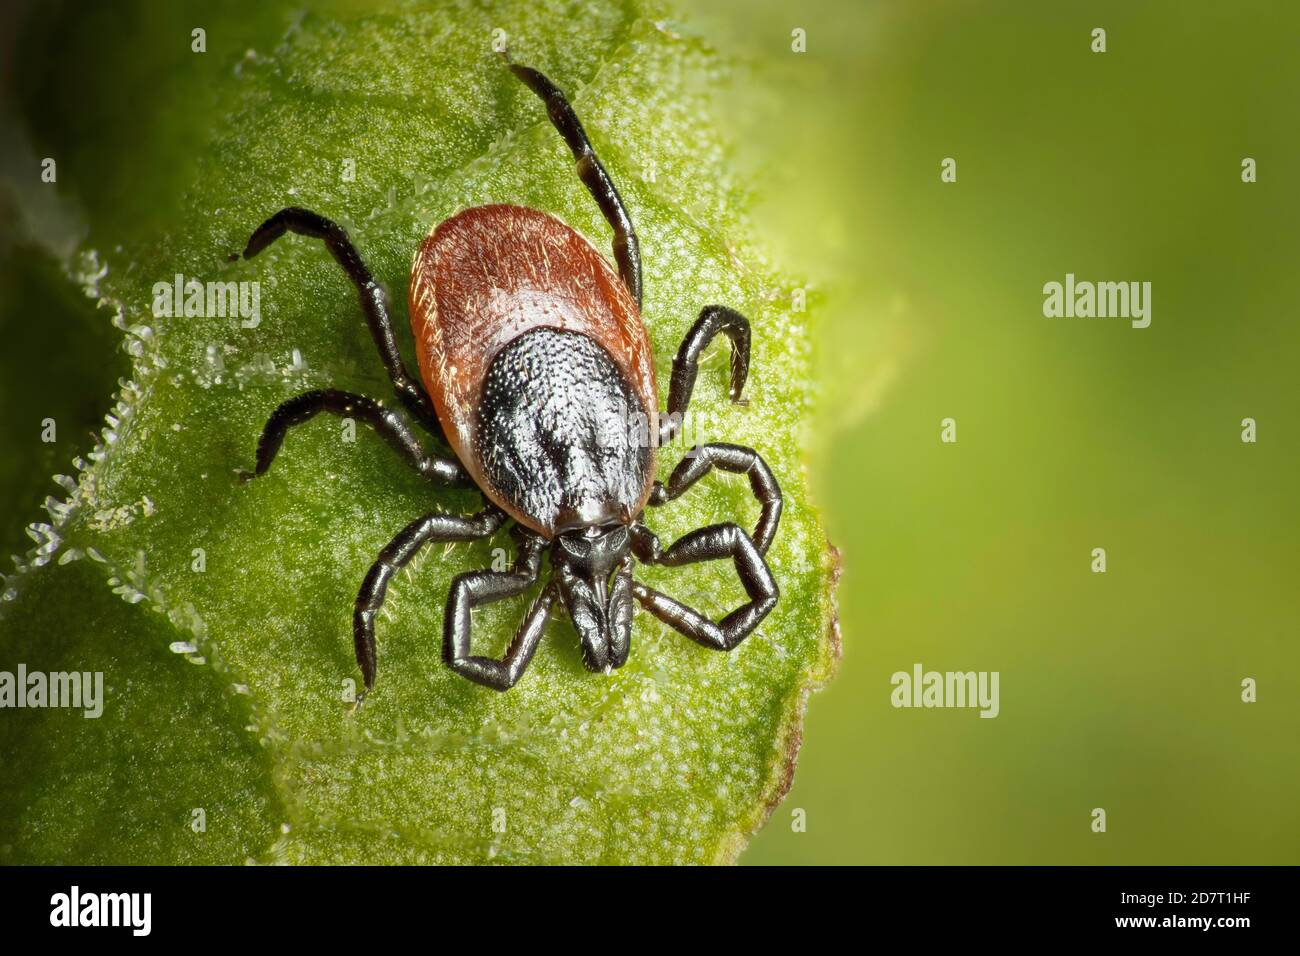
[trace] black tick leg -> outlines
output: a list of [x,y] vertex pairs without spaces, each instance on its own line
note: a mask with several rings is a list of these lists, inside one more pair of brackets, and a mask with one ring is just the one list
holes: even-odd
[[721,333],[727,336],[732,345],[730,396],[732,403],[740,402],[744,385],[747,379],[750,359],[751,334],[749,322],[743,315],[724,306],[713,305],[705,307],[683,340],[674,359],[670,383],[667,414],[659,419],[659,442],[661,446],[670,443],[681,429],[684,415],[688,408],[698,372],[699,358],[716,335]]
[[666,485],[656,480],[648,503],[653,506],[659,506],[676,499],[715,467],[728,472],[748,475],[752,492],[763,508],[752,539],[760,554],[765,555],[777,531],[783,506],[783,497],[777,481],[762,457],[751,448],[727,443],[709,443],[695,448],[676,466]]
[[409,374],[400,355],[384,290],[375,280],[343,228],[334,222],[306,209],[289,206],[270,217],[252,234],[243,253],[244,259],[251,259],[287,231],[323,240],[327,248],[357,288],[362,308],[372,336],[398,396],[410,411],[436,436],[442,439],[442,431],[431,401],[418,380]]
[[639,582],[634,583],[633,592],[638,601],[655,617],[704,646],[720,650],[730,650],[747,637],[775,606],[779,598],[779,590],[759,550],[743,529],[733,523],[708,526],[686,534],[665,551],[661,551],[657,537],[642,526],[635,528],[632,547],[642,562],[673,566],[731,557],[750,600],[716,623],[699,612]]
[[358,419],[369,425],[399,451],[422,476],[453,485],[471,485],[471,480],[458,461],[453,458],[440,458],[427,455],[407,422],[396,412],[367,397],[336,390],[317,390],[298,395],[277,407],[264,427],[258,445],[255,475],[260,476],[267,471],[281,447],[289,428],[304,423],[321,412]]
[[501,572],[486,570],[460,574],[452,582],[444,618],[443,661],[451,670],[470,680],[499,691],[509,690],[514,685],[530,663],[544,630],[555,595],[555,585],[549,585],[543,589],[523,619],[504,658],[500,660],[471,654],[471,610],[478,605],[517,596],[537,581],[545,539],[516,526],[519,552],[511,570]]
[[376,674],[376,646],[374,634],[374,619],[382,606],[391,576],[409,562],[423,545],[429,542],[459,542],[475,540],[490,536],[506,521],[506,515],[495,507],[490,507],[472,516],[428,514],[410,523],[383,549],[365,578],[355,601],[353,623],[356,657],[363,675],[366,692],[373,688]]
[[545,103],[550,121],[563,138],[574,156],[578,175],[593,197],[615,233],[613,248],[621,277],[640,309],[642,298],[642,284],[639,245],[630,216],[613,182],[598,158],[587,134],[564,94],[542,73],[529,67],[510,63],[510,70]]

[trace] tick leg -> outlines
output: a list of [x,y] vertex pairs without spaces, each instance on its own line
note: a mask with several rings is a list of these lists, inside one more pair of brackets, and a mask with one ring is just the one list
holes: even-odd
[[518,536],[521,543],[519,553],[511,569],[501,572],[487,570],[464,573],[453,579],[444,616],[443,659],[449,668],[467,679],[499,691],[510,690],[530,663],[544,630],[555,595],[555,585],[549,585],[539,594],[520,625],[504,658],[500,660],[471,654],[471,610],[478,605],[517,596],[537,582],[541,557],[546,542],[541,537],[521,529]]
[[760,554],[765,555],[776,533],[783,506],[783,497],[777,481],[762,457],[751,448],[727,443],[710,443],[694,447],[686,458],[682,459],[671,474],[667,485],[656,480],[648,503],[653,506],[660,506],[679,497],[715,467],[730,473],[747,474],[752,491],[762,508],[761,516],[751,537]]
[[564,94],[542,73],[529,67],[510,63],[510,70],[545,103],[551,123],[562,136],[574,156],[579,177],[586,186],[615,233],[613,248],[620,275],[640,309],[642,298],[641,262],[638,242],[630,216],[613,182],[598,158],[587,134]]
[[495,507],[490,507],[472,516],[428,514],[410,523],[383,549],[364,579],[354,606],[353,626],[356,657],[363,675],[366,692],[373,688],[376,674],[376,646],[374,634],[374,619],[382,606],[391,577],[408,563],[425,543],[432,542],[459,542],[475,540],[490,536],[506,521],[506,515]]
[[634,530],[633,547],[639,559],[646,563],[678,566],[728,557],[733,559],[739,578],[750,600],[716,623],[701,613],[637,581],[633,586],[634,596],[651,614],[693,640],[713,649],[730,650],[751,633],[775,606],[779,598],[779,590],[757,546],[737,524],[727,523],[705,527],[686,534],[665,551],[661,551],[657,537],[640,525]]
[[688,408],[698,372],[699,358],[719,332],[727,336],[732,345],[730,396],[732,403],[740,401],[748,373],[750,358],[751,335],[749,322],[743,315],[724,306],[713,305],[705,307],[683,340],[674,359],[670,384],[667,415],[661,417],[659,424],[659,445],[669,444],[680,430],[684,414]]
[[427,455],[407,421],[395,411],[384,407],[371,398],[336,390],[315,390],[296,396],[277,407],[264,427],[258,445],[255,475],[260,476],[267,471],[282,445],[289,428],[305,423],[320,412],[358,419],[369,425],[389,442],[423,476],[452,485],[467,485],[472,481],[455,458],[440,458]]
[[410,411],[435,435],[442,439],[442,430],[431,402],[418,380],[409,374],[400,355],[384,291],[373,277],[343,228],[334,222],[306,209],[288,206],[269,218],[252,234],[243,253],[244,259],[251,259],[287,231],[323,240],[327,248],[357,288],[362,308],[372,336],[398,396]]

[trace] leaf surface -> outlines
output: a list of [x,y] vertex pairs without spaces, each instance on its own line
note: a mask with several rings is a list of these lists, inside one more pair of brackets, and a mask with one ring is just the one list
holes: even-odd
[[[732,860],[789,785],[806,693],[829,677],[834,661],[833,557],[809,498],[799,450],[810,403],[810,325],[818,311],[791,312],[792,278],[771,271],[743,216],[754,194],[727,174],[732,147],[717,92],[751,81],[659,8],[638,3],[453,5],[329,4],[289,20],[235,5],[191,19],[206,24],[206,54],[162,55],[144,46],[190,42],[184,14],[125,39],[170,67],[166,88],[77,140],[128,152],[81,188],[91,232],[74,269],[124,329],[133,370],[96,449],[23,572],[10,577],[0,640],[4,663],[52,670],[71,657],[107,672],[106,716],[95,722],[69,710],[38,713],[39,735],[5,720],[5,754],[19,766],[74,759],[88,782],[82,796],[48,797],[49,777],[27,771],[4,788],[0,845],[11,858],[58,862],[90,846],[107,862],[708,862]],[[693,401],[699,438],[751,444],[765,456],[784,488],[787,509],[768,559],[783,592],[777,610],[733,653],[706,651],[639,611],[628,665],[611,675],[587,673],[570,622],[552,619],[534,662],[514,690],[502,695],[471,684],[441,666],[441,621],[450,579],[512,547],[505,531],[485,542],[427,549],[393,584],[379,626],[377,690],[355,712],[343,703],[346,681],[359,682],[349,634],[353,596],[375,555],[410,519],[436,508],[465,513],[479,506],[477,492],[444,492],[409,472],[387,444],[360,426],[348,442],[338,419],[323,416],[294,430],[267,476],[241,484],[263,422],[277,403],[309,388],[336,387],[396,403],[360,315],[355,292],[319,242],[290,235],[252,261],[227,262],[259,222],[284,205],[301,205],[342,222],[391,297],[402,337],[412,254],[431,227],[465,206],[504,201],[549,210],[608,250],[611,235],[539,104],[492,53],[493,30],[505,30],[514,59],[540,68],[568,93],[635,218],[645,260],[645,316],[664,383],[679,341],[705,303],[725,303],[751,316],[755,352],[745,406],[726,402],[726,342],[707,353]],[[646,519],[666,543],[699,525],[735,519],[751,529],[759,510],[743,477],[716,474]],[[154,316],[152,287],[175,278],[260,283],[260,323],[248,329],[236,318]],[[729,561],[683,569],[639,568],[646,582],[718,617],[745,600]],[[502,654],[530,596],[475,612],[476,653]],[[158,770],[97,816],[82,804],[147,756]],[[189,831],[188,806],[208,806],[208,838]],[[665,475],[684,449],[660,450]],[[84,145],[76,162],[84,169],[97,155]],[[133,604],[103,600],[111,587]]]

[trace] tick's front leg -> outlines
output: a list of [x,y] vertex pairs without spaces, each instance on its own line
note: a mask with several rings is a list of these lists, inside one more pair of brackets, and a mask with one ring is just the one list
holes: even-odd
[[464,573],[455,578],[450,589],[444,620],[443,657],[447,667],[466,678],[500,692],[512,688],[530,662],[543,633],[554,598],[554,586],[548,586],[540,594],[521,623],[504,658],[500,660],[471,654],[472,608],[483,604],[520,595],[538,580],[541,555],[546,543],[542,537],[520,530],[520,553],[509,571],[484,570]]
[[507,520],[505,514],[495,507],[490,507],[472,516],[428,514],[410,523],[384,548],[366,576],[355,602],[353,623],[356,657],[363,674],[366,692],[373,688],[376,674],[376,646],[374,634],[374,619],[383,605],[390,577],[409,562],[424,544],[431,542],[469,541],[489,537]]
[[666,550],[660,548],[657,537],[643,527],[639,527],[633,541],[637,557],[643,562],[675,567],[729,557],[733,559],[740,580],[750,600],[717,622],[698,611],[638,582],[634,584],[634,596],[652,615],[698,643],[716,650],[730,650],[747,637],[775,606],[779,598],[779,590],[759,550],[743,529],[733,523],[708,526],[686,534]]

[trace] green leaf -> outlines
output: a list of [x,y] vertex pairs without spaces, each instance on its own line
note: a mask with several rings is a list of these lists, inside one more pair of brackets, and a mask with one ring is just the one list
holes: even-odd
[[[24,244],[0,260],[0,327],[6,346],[0,353],[0,407],[6,410],[0,421],[0,463],[0,496],[15,517],[0,527],[0,555],[9,556],[31,546],[23,524],[32,519],[47,496],[60,490],[50,485],[50,475],[65,469],[79,446],[94,434],[102,420],[104,403],[121,377],[130,373],[128,357],[117,348],[121,336],[67,278],[46,251]],[[54,426],[52,434],[45,433],[51,421]]]
[[[29,671],[103,673],[102,714],[87,718],[84,709],[29,709],[6,711],[0,723],[0,752],[4,752],[6,772],[0,776],[0,863],[82,865],[166,861],[230,864],[263,855],[276,836],[275,827],[283,812],[276,804],[271,756],[246,729],[250,719],[248,702],[213,668],[196,666],[168,648],[181,634],[165,617],[124,601],[107,589],[99,566],[89,560],[47,567],[24,583],[22,599],[7,609],[4,669],[13,674],[21,662]],[[76,601],[76,614],[58,613],[71,599]],[[197,829],[195,811],[202,811],[202,829]]]
[[[772,272],[744,218],[753,185],[731,177],[733,143],[719,96],[761,80],[722,60],[704,40],[651,4],[518,4],[492,6],[336,5],[284,22],[269,14],[169,15],[163,25],[131,34],[142,101],[104,105],[99,115],[120,120],[77,139],[36,121],[37,135],[68,145],[75,164],[104,170],[100,180],[71,183],[91,221],[77,269],[124,328],[133,367],[104,435],[28,569],[9,579],[0,660],[54,671],[64,659],[103,664],[110,690],[101,722],[63,711],[39,716],[50,733],[6,738],[14,761],[75,760],[90,780],[114,781],[141,758],[121,738],[124,719],[157,772],[136,785],[177,791],[171,803],[209,807],[207,838],[149,838],[160,827],[187,825],[174,808],[140,797],[131,809],[90,817],[76,798],[42,799],[51,783],[27,772],[2,795],[0,844],[21,860],[73,859],[67,827],[106,861],[477,862],[705,862],[733,860],[789,786],[807,693],[828,678],[834,662],[833,556],[809,499],[799,448],[812,396],[810,341],[818,304],[791,311],[792,278]],[[487,565],[510,538],[428,550],[395,582],[380,623],[377,690],[355,712],[342,702],[345,681],[359,681],[349,636],[352,599],[374,555],[411,519],[434,508],[475,509],[477,493],[440,491],[409,472],[382,441],[362,428],[350,443],[332,417],[293,430],[269,475],[244,485],[234,471],[250,465],[260,427],[277,403],[308,388],[337,387],[393,401],[349,284],[318,242],[289,236],[251,262],[226,260],[269,213],[293,203],[343,222],[403,317],[412,254],[430,228],[464,206],[507,201],[551,211],[607,249],[611,235],[539,104],[491,51],[494,29],[506,31],[514,58],[544,70],[568,93],[630,207],[643,245],[646,317],[663,382],[681,337],[705,303],[727,303],[751,316],[755,353],[745,406],[727,402],[725,342],[708,352],[693,404],[707,438],[756,446],[781,481],[788,507],[768,559],[783,592],[777,610],[733,653],[709,652],[638,612],[629,663],[611,676],[586,672],[570,622],[553,619],[531,668],[512,692],[497,695],[441,666],[441,618],[451,577]],[[151,287],[178,274],[203,280],[260,281],[260,325],[246,329],[235,319],[153,317]],[[751,528],[759,512],[744,478],[717,474],[648,518],[665,543],[700,525],[735,518]],[[745,600],[729,561],[686,569],[639,568],[643,580],[717,616]],[[475,616],[476,652],[501,655],[528,598],[484,607]],[[149,99],[146,64],[166,62],[172,73],[160,102]],[[190,23],[206,27],[207,53],[188,54]],[[108,611],[100,591],[110,586],[136,605]],[[203,664],[159,661],[171,644]],[[666,448],[658,467],[670,469],[684,449]],[[182,768],[164,758],[182,745],[189,757]],[[342,178],[345,159],[355,161],[355,182]],[[97,151],[128,151],[100,165]],[[54,562],[86,555],[73,571]]]

